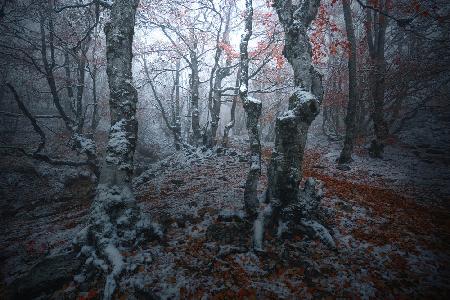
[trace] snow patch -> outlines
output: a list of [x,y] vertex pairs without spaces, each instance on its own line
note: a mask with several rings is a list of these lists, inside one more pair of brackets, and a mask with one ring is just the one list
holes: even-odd
[[298,88],[294,91],[293,95],[297,98],[298,103],[303,104],[312,101],[316,101],[317,99],[312,93],[304,90],[300,88]]

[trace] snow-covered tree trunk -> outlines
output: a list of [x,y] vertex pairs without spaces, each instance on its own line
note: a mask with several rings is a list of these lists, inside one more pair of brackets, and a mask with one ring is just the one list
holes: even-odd
[[107,69],[108,81],[110,89],[110,101],[111,127],[109,136],[109,140],[105,162],[102,168],[100,183],[114,183],[121,185],[130,181],[133,168],[133,157],[136,144],[138,126],[136,116],[137,92],[133,85],[132,78],[132,45],[134,33],[134,29],[135,13],[138,0],[130,1],[115,1],[111,11],[111,21],[105,25],[106,45]]
[[346,127],[346,132],[343,149],[338,160],[339,163],[347,163],[352,160],[351,156],[353,151],[354,142],[356,133],[356,119],[358,96],[356,66],[357,62],[356,51],[357,51],[356,44],[356,40],[353,25],[352,12],[349,0],[342,0],[345,24],[346,27],[347,39],[350,45],[350,54],[348,60],[349,84],[349,92],[347,110],[345,121]]
[[295,91],[289,99],[288,111],[276,119],[275,131],[276,137],[268,172],[268,188],[266,194],[267,205],[259,212],[254,228],[254,247],[258,250],[262,249],[264,227],[269,224],[273,227],[279,226],[284,223],[290,223],[295,227],[302,227],[308,232],[318,236],[328,244],[334,246],[333,242],[325,228],[313,219],[314,212],[318,205],[321,195],[314,180],[308,180],[304,190],[300,192],[299,185],[302,178],[302,170],[303,158],[309,126],[319,112],[319,106],[322,99],[322,92],[321,76],[312,65],[312,53],[307,32],[308,27],[316,15],[320,4],[320,0],[306,0],[294,5],[291,0],[276,0],[274,4],[280,21],[283,26],[285,35],[285,47],[283,53],[293,68],[294,74]]
[[306,143],[307,133],[310,125],[319,112],[319,106],[322,96],[321,77],[312,65],[312,53],[307,31],[310,24],[317,14],[320,0],[304,1],[297,5],[292,4],[290,0],[279,0],[274,3],[279,19],[283,26],[285,34],[285,42],[284,55],[293,67],[294,75],[295,91],[289,99],[288,111],[276,119],[276,126],[275,131],[276,135],[275,146],[271,159],[269,171],[269,187],[267,195],[273,206],[275,217],[278,211],[298,199],[298,185],[302,177],[303,156]]
[[111,299],[116,287],[116,281],[126,266],[126,262],[120,253],[136,245],[140,240],[148,238],[157,233],[157,229],[142,213],[134,197],[131,184],[133,168],[133,159],[136,143],[138,126],[136,116],[137,92],[133,85],[132,78],[132,47],[136,11],[139,0],[115,0],[111,7],[110,20],[105,27],[106,43],[107,73],[110,90],[110,102],[111,125],[105,161],[102,166],[95,199],[92,204],[88,226],[79,235],[75,243],[81,247],[81,253],[88,257],[87,262],[107,273],[103,299]]
[[259,100],[249,97],[248,92],[249,76],[248,72],[249,66],[248,43],[252,34],[253,11],[252,4],[252,0],[246,0],[245,31],[241,36],[240,49],[240,72],[239,76],[240,80],[239,91],[239,95],[243,104],[247,117],[247,128],[249,137],[251,157],[250,162],[250,169],[246,181],[244,193],[244,201],[246,212],[250,218],[255,218],[257,214],[258,203],[257,192],[257,186],[261,171],[261,148],[258,127],[259,120],[261,113],[262,104]]

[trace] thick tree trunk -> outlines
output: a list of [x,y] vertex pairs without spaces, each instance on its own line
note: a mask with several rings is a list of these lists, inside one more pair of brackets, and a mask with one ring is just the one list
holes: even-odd
[[317,236],[331,247],[335,246],[327,230],[313,219],[321,196],[316,190],[317,183],[313,180],[308,180],[303,191],[299,191],[299,184],[302,178],[302,170],[303,158],[309,126],[318,114],[323,92],[320,74],[312,66],[312,53],[307,32],[308,27],[316,15],[321,0],[302,1],[298,4],[294,4],[289,0],[276,0],[274,4],[280,21],[283,26],[285,35],[285,42],[284,55],[293,67],[294,75],[295,91],[289,99],[288,111],[276,119],[275,142],[268,171],[268,188],[266,194],[267,205],[264,209],[260,210],[254,226],[254,246],[256,250],[262,250],[264,227],[269,224],[274,229],[282,223],[292,223],[289,227],[302,228],[309,234]]
[[338,163],[347,163],[352,160],[351,156],[352,154],[356,132],[356,119],[358,100],[356,68],[357,61],[356,50],[357,52],[355,35],[353,26],[352,13],[349,0],[342,0],[343,9],[347,35],[347,39],[350,45],[350,54],[348,60],[349,84],[349,95],[348,99],[347,112],[345,120],[346,128],[346,133],[344,142],[344,146],[338,159]]
[[308,128],[319,112],[319,106],[322,96],[321,78],[312,65],[312,53],[307,32],[307,28],[317,13],[320,0],[314,1],[304,1],[298,9],[289,1],[275,1],[275,7],[285,32],[285,42],[284,55],[293,67],[296,90],[289,100],[289,110],[276,120],[276,138],[269,171],[269,189],[267,195],[274,204],[275,214],[277,209],[284,207],[298,198],[298,184],[302,177],[302,170],[303,158]]
[[84,255],[90,257],[87,262],[94,261],[96,267],[100,266],[103,271],[107,273],[103,299],[111,299],[116,287],[116,283],[126,264],[121,252],[128,250],[131,245],[135,245],[142,239],[154,234],[158,231],[143,214],[137,204],[132,191],[131,180],[133,169],[133,159],[136,143],[138,126],[136,116],[137,92],[132,83],[132,46],[134,31],[135,14],[139,0],[115,0],[112,6],[110,20],[105,27],[108,84],[110,88],[110,102],[111,125],[105,161],[102,167],[96,195],[91,208],[89,224],[80,234],[76,243],[82,246],[81,251]]

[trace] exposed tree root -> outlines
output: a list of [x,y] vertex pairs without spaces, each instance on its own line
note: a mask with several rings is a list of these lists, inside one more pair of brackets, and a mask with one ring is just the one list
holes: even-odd
[[263,242],[264,232],[267,230],[276,232],[277,236],[281,237],[283,233],[301,233],[305,234],[311,238],[317,238],[331,249],[336,249],[336,245],[333,238],[326,227],[321,224],[320,217],[320,210],[319,205],[323,195],[322,186],[320,182],[312,178],[307,178],[304,189],[299,191],[297,201],[291,203],[286,207],[279,209],[279,213],[275,215],[276,211],[271,204],[265,204],[259,211],[258,216],[254,222],[254,226],[253,247],[256,252],[264,251]]
[[144,241],[157,238],[162,237],[162,231],[159,225],[151,222],[149,217],[144,214],[136,202],[131,190],[128,186],[109,186],[105,184],[99,184],[97,191],[97,195],[92,205],[91,212],[89,219],[89,225],[76,237],[75,244],[82,254],[86,259],[83,272],[88,273],[94,270],[99,270],[106,275],[106,281],[104,290],[103,299],[110,299],[117,287],[117,281],[124,270],[129,269],[132,258],[128,257],[125,259],[122,253],[132,251]]

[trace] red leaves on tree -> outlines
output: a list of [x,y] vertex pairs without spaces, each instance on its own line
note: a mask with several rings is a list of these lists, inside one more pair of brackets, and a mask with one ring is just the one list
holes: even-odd
[[220,42],[218,46],[222,49],[227,57],[227,59],[234,59],[239,57],[239,53],[236,51],[234,49],[230,44],[224,42]]

